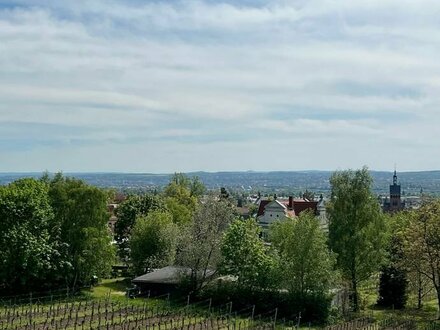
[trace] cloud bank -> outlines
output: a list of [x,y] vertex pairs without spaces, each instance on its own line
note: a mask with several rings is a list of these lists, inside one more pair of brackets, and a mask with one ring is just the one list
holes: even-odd
[[335,169],[368,165],[374,169],[391,169],[396,162],[401,170],[439,169],[440,143],[437,132],[440,122],[440,20],[440,2],[432,0],[351,1],[344,3],[332,0],[212,1],[84,1],[0,1],[0,171],[97,171],[164,172],[178,171]]

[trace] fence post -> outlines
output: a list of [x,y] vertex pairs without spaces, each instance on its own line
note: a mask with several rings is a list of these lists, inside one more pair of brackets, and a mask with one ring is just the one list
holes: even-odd
[[298,320],[297,325],[296,327],[299,328],[301,320],[301,312],[299,312]]

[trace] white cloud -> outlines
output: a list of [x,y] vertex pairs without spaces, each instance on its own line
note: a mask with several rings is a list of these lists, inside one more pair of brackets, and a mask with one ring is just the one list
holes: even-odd
[[[20,169],[22,143],[28,143],[29,166],[49,168],[54,154],[58,153],[67,159],[83,159],[77,169],[89,169],[131,170],[130,165],[114,162],[104,165],[91,155],[107,154],[103,149],[117,149],[128,158],[135,157],[134,145],[143,146],[158,161],[154,166],[150,160],[135,166],[145,166],[144,171],[159,170],[174,155],[186,160],[174,163],[168,170],[217,169],[284,169],[291,169],[292,155],[284,154],[274,165],[271,159],[261,159],[259,145],[282,144],[284,140],[296,141],[298,133],[308,142],[304,151],[320,149],[330,136],[336,139],[338,164],[314,152],[310,153],[311,160],[294,163],[297,168],[327,168],[353,166],[353,150],[359,147],[358,137],[362,136],[361,151],[356,151],[359,164],[366,163],[373,168],[385,168],[388,162],[423,168],[436,167],[435,163],[421,164],[410,153],[418,155],[428,147],[440,150],[440,143],[435,140],[436,123],[440,122],[440,66],[438,59],[440,34],[438,18],[440,3],[432,0],[414,1],[380,0],[342,2],[330,0],[286,1],[276,0],[253,6],[233,2],[173,1],[138,3],[99,0],[67,2],[50,0],[37,7],[33,1],[18,1],[16,7],[0,7],[0,124],[12,127],[4,137],[12,145],[2,155],[0,170]],[[232,164],[214,158],[204,159],[203,150],[207,143],[229,150],[216,150]],[[37,134],[24,131],[23,124],[46,127],[40,144]],[[244,162],[233,157],[240,151],[254,161]],[[87,147],[69,142],[78,140],[91,144]],[[59,166],[76,163],[59,160]],[[55,142],[50,148],[41,144]],[[18,149],[11,154],[15,142]],[[370,156],[379,152],[383,157]],[[172,140],[179,139],[180,146]]]

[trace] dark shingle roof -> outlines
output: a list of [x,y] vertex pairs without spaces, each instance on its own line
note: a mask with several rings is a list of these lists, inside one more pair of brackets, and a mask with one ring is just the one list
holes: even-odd
[[[132,282],[136,284],[145,284],[149,283],[162,284],[179,284],[181,276],[185,275],[189,276],[191,274],[191,270],[189,268],[176,266],[169,266],[162,268],[135,278]],[[208,270],[206,275],[210,276],[214,274],[213,270]]]

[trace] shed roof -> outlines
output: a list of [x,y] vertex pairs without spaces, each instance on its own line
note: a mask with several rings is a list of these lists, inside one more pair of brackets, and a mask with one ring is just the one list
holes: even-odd
[[[163,268],[155,270],[149,273],[140,276],[131,281],[136,284],[145,284],[149,283],[162,284],[180,284],[180,278],[183,274],[189,276],[191,273],[191,269],[185,267],[173,266],[168,266]],[[212,276],[215,272],[211,270],[208,270],[207,273],[208,276]]]

